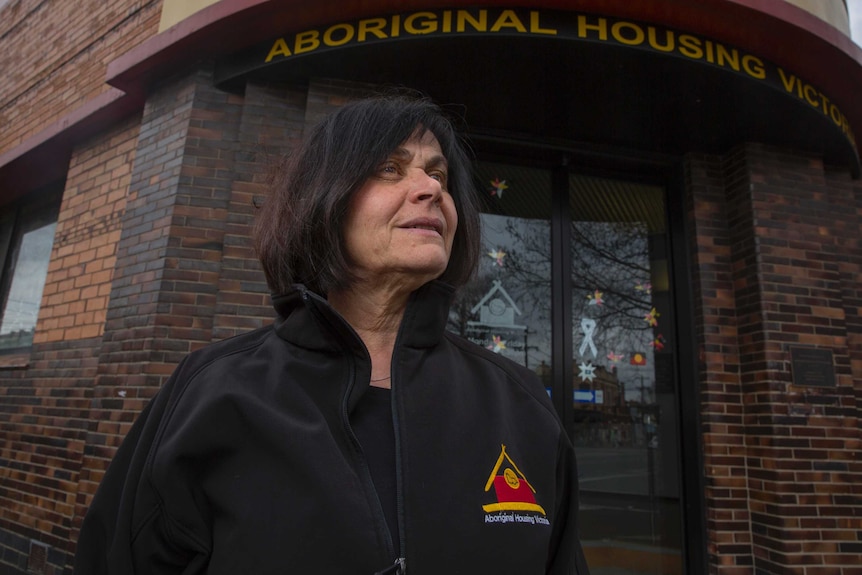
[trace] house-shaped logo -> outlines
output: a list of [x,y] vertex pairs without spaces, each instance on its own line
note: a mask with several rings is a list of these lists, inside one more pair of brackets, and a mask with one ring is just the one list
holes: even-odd
[[487,513],[503,511],[530,511],[546,515],[545,511],[535,500],[535,490],[507,453],[505,445],[502,445],[501,452],[485,486],[485,492],[490,492],[493,486],[497,502],[483,505],[483,510]]
[[515,324],[515,317],[523,314],[503,287],[500,280],[494,280],[491,288],[488,292],[471,310],[471,314],[479,313],[479,322],[469,322],[469,324],[493,327],[502,327],[523,330],[525,326]]

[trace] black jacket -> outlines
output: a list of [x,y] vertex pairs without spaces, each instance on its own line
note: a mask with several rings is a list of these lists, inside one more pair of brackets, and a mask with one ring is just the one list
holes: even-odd
[[[303,289],[275,300],[279,317],[275,325],[211,345],[188,356],[138,419],[112,462],[85,518],[79,539],[75,573],[79,575],[186,574],[283,574],[370,575],[393,565],[397,557],[362,450],[350,427],[350,412],[369,385],[370,361],[364,345],[348,324],[320,297]],[[577,530],[577,474],[573,448],[541,384],[531,371],[445,331],[451,291],[446,285],[432,281],[412,295],[401,327],[391,364],[401,549],[409,575],[470,573],[525,574],[587,574]]]

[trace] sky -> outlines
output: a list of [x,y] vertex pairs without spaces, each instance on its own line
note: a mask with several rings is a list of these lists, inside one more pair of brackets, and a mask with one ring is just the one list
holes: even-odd
[[850,18],[851,28],[851,37],[858,45],[862,46],[862,0],[847,0],[848,10]]

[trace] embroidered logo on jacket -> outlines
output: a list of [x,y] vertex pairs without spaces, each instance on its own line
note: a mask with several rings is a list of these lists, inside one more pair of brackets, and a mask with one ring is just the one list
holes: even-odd
[[535,490],[508,454],[505,445],[501,445],[501,452],[485,486],[484,492],[490,493],[492,489],[496,499],[496,503],[489,503],[482,506],[485,513],[485,523],[524,523],[549,525],[544,508],[538,504],[535,498]]

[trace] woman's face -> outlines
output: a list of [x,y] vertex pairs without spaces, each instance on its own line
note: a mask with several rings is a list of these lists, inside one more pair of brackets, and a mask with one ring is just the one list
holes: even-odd
[[458,218],[452,197],[447,190],[448,165],[437,140],[431,132],[426,132],[420,137],[416,134],[392,152],[355,194],[351,201],[344,229],[345,248],[354,273],[363,281],[404,282],[411,290],[440,276],[446,269],[450,256]]

